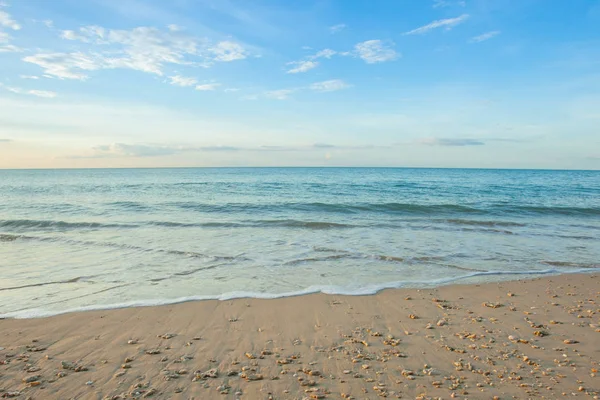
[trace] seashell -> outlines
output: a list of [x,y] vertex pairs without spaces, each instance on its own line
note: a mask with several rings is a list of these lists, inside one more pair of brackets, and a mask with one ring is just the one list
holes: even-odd
[[166,333],[162,335],[158,335],[159,338],[166,339],[170,339],[176,336],[176,334],[170,333]]
[[37,381],[38,381],[42,378],[41,377],[40,375],[34,375],[23,379],[22,381],[25,383],[31,383]]

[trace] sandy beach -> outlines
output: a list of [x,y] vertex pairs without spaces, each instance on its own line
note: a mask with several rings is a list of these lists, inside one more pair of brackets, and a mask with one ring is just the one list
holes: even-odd
[[0,321],[0,397],[24,399],[113,399],[136,398],[176,399],[375,399],[380,397],[418,399],[598,398],[600,347],[599,305],[600,283],[599,274],[572,274],[530,280],[473,285],[456,285],[420,290],[405,289],[387,290],[372,296],[310,295],[272,300],[240,299],[229,301],[204,301],[165,306],[74,313],[39,319]]

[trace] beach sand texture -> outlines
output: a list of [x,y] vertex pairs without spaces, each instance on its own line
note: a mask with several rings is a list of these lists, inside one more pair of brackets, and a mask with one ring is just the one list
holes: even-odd
[[107,399],[142,398],[171,399],[364,399],[390,398],[427,399],[598,398],[600,349],[599,274],[571,274],[530,280],[473,285],[455,285],[423,290],[403,289],[387,290],[372,296],[343,296],[318,294],[272,300],[245,299],[193,302],[174,305],[74,313],[39,319],[0,321],[0,396],[21,399]]

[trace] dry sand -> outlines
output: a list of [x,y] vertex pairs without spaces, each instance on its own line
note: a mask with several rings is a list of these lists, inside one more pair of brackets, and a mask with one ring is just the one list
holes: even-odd
[[599,299],[599,275],[577,274],[530,280],[477,285],[457,285],[425,290],[388,290],[373,296],[351,297],[319,294],[273,300],[240,299],[231,301],[205,301],[166,306],[76,313],[41,319],[0,321],[0,396],[22,399],[111,399],[134,398],[175,399],[317,399],[438,398],[447,399],[597,398],[600,386],[597,376],[600,358]]

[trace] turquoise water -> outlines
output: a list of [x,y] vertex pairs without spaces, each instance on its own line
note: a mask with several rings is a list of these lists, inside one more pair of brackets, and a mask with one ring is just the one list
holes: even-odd
[[209,169],[0,171],[0,315],[6,317],[44,316],[73,310],[159,304],[195,299],[255,296],[267,298],[317,292],[366,295],[388,287],[422,287],[467,280],[485,281],[518,278],[522,276],[600,270],[600,171],[573,171],[327,168],[217,168]]

